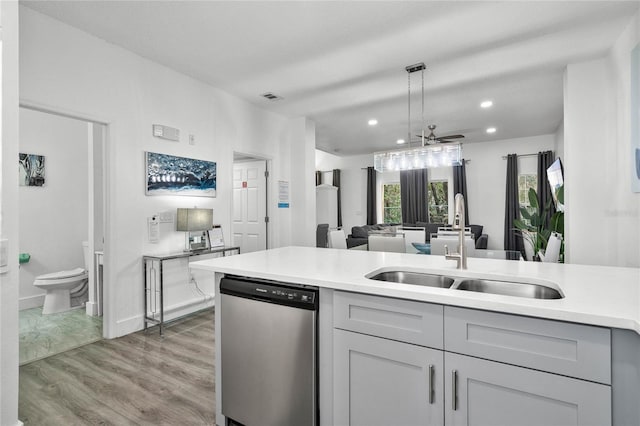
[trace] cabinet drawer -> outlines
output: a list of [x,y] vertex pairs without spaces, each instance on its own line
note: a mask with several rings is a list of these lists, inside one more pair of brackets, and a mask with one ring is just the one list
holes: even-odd
[[503,362],[607,384],[611,384],[611,338],[610,329],[520,316],[459,308],[446,306],[445,311],[445,350]]
[[443,306],[399,299],[336,291],[334,295],[334,327],[390,339],[439,349],[443,348]]

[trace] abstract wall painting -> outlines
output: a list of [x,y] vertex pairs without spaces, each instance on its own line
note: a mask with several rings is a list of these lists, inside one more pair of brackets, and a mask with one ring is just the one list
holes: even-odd
[[165,154],[146,152],[146,195],[174,195],[216,197],[216,177],[217,173],[216,162],[180,157]]
[[631,186],[633,192],[640,193],[640,43],[631,52],[631,82],[630,86],[631,92],[631,115],[630,119],[631,127],[631,157],[632,166],[631,180],[632,178]]
[[45,157],[42,155],[19,153],[19,186],[43,186],[45,182]]

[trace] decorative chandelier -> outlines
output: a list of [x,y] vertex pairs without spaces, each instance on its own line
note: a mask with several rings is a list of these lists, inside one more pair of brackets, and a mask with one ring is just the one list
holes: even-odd
[[[451,166],[461,164],[461,143],[450,143],[442,144],[435,141],[431,141],[425,134],[424,105],[424,70],[427,68],[423,62],[405,67],[408,74],[408,140],[409,147],[404,149],[376,152],[374,154],[374,169],[379,172],[407,170]],[[418,71],[421,71],[422,79],[421,89],[422,113],[421,130],[419,146],[412,148],[411,109],[411,74]]]

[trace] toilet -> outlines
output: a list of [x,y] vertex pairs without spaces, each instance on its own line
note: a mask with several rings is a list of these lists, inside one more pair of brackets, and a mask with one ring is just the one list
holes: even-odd
[[88,242],[82,242],[84,258],[85,268],[78,268],[41,275],[36,277],[34,282],[34,286],[46,291],[42,313],[46,315],[66,311],[71,309],[71,291],[81,287],[88,281],[88,268],[90,257],[89,255]]

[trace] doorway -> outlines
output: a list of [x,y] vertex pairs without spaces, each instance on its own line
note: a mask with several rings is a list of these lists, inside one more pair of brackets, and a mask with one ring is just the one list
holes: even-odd
[[268,248],[268,213],[267,209],[268,163],[266,159],[238,153],[234,153],[233,176],[232,230],[233,246],[239,246],[242,253],[264,250]]
[[[102,270],[96,261],[104,257],[105,213],[105,153],[107,125],[36,108],[21,105],[19,118],[20,134],[19,148],[22,173],[18,196],[18,209],[21,220],[18,234],[19,248],[22,254],[19,272],[19,309],[20,365],[59,353],[102,339],[103,335],[102,300]],[[50,279],[70,282],[69,303],[65,307],[47,302]],[[28,179],[26,168],[39,175]],[[35,163],[40,170],[33,170]]]

